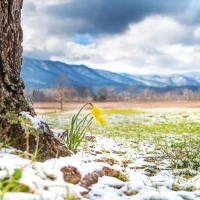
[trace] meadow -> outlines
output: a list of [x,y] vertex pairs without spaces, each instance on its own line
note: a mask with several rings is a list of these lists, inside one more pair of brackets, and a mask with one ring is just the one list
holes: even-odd
[[[156,188],[165,187],[171,191],[184,191],[188,193],[174,193],[174,200],[176,195],[181,199],[193,199],[200,198],[200,184],[199,180],[200,162],[200,112],[198,108],[194,108],[192,104],[180,104],[179,108],[172,103],[165,107],[159,107],[157,103],[152,105],[147,108],[127,109],[123,108],[107,108],[103,111],[108,123],[103,127],[92,125],[88,131],[85,138],[77,150],[86,155],[98,156],[101,161],[106,162],[112,165],[116,164],[123,168],[123,179],[131,184],[130,171],[138,172],[145,176],[144,180],[144,185]],[[74,111],[61,112],[51,113],[43,115],[43,119],[49,124],[52,129],[59,129],[64,130],[69,129],[70,120]],[[159,195],[152,194],[145,197],[139,197],[138,199],[168,199],[164,193]],[[137,196],[141,192],[133,186],[131,190],[135,191],[135,197],[132,196],[130,199],[137,199]],[[89,111],[87,109],[83,115]],[[156,109],[152,107],[156,105]],[[107,107],[105,105],[101,107]]]
[[[5,194],[3,199],[9,200],[14,199],[29,199],[62,200],[89,199],[94,200],[98,199],[107,200],[179,200],[200,200],[200,144],[200,102],[122,102],[119,104],[116,102],[101,103],[97,102],[93,105],[103,108],[103,115],[106,119],[107,123],[103,126],[95,125],[92,121],[75,153],[70,157],[64,157],[48,160],[42,163],[23,158],[22,152],[12,155],[12,149],[1,148],[0,177],[9,172],[11,177],[16,168],[20,168],[23,175],[17,182],[23,183],[29,187],[28,196],[24,196],[20,193],[21,197],[10,192]],[[64,110],[60,111],[55,103],[45,104],[46,107],[36,103],[35,106],[38,117],[47,123],[54,133],[57,138],[60,139],[63,131],[70,130],[70,123],[72,118],[83,105],[83,103],[77,103],[66,104]],[[79,118],[81,119],[91,112],[91,107],[86,107],[80,114]]]

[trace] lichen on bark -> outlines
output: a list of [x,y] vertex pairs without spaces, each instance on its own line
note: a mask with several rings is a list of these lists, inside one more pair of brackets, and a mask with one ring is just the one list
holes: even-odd
[[[6,140],[9,139],[12,146],[23,151],[26,149],[27,140],[26,133],[23,128],[20,122],[19,118],[16,118],[16,123],[9,123],[6,113],[12,112],[18,117],[20,116],[20,112],[24,111],[29,112],[33,118],[36,114],[33,108],[29,105],[24,96],[23,91],[25,87],[20,75],[22,60],[21,55],[22,57],[22,40],[21,17],[22,0],[7,0],[5,1],[0,1],[0,137]],[[39,139],[38,148],[40,157],[37,158],[40,160],[45,160],[49,158],[54,158],[57,156],[68,156],[72,153],[59,141],[55,138],[52,132],[49,128],[47,124],[43,123],[40,128],[43,134],[39,134],[37,136],[29,132],[29,149],[31,154],[35,151],[37,142]]]

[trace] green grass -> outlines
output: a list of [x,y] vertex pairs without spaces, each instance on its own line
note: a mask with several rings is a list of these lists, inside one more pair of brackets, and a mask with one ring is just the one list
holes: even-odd
[[[167,113],[167,115],[154,113],[154,115],[134,110],[127,110],[114,109],[110,110],[105,110],[104,115],[107,119],[107,123],[104,129],[96,133],[105,135],[104,131],[108,133],[112,132],[116,134],[116,136],[122,137],[126,137],[134,135],[143,134],[176,134],[184,134],[182,133],[199,134],[200,136],[200,114],[197,112],[198,120],[194,120],[188,117],[184,114]],[[51,128],[55,128],[66,129],[66,127],[69,127],[69,123],[71,119],[72,115],[64,113],[54,113],[43,116],[44,120],[48,123]],[[96,131],[100,127],[93,126],[92,129]]]
[[18,182],[18,181],[22,176],[22,170],[20,169],[15,169],[13,174],[12,174],[10,178],[7,174],[7,176],[0,180],[0,199],[2,200],[5,194],[5,193],[10,192],[23,192],[28,193],[32,190],[29,187],[24,184]]
[[[169,113],[163,114],[155,113],[151,114],[145,113],[141,111],[129,110],[115,109],[110,110],[105,110],[104,115],[107,119],[107,124],[102,128],[98,126],[92,125],[91,128],[91,132],[94,134],[108,137],[113,138],[118,138],[129,139],[133,138],[139,142],[140,141],[146,139],[151,139],[159,140],[163,137],[170,137],[171,135],[179,137],[183,134],[191,134],[200,135],[200,114],[196,113],[197,120],[196,121],[192,119],[184,113]],[[50,128],[66,129],[69,128],[69,124],[72,116],[71,114],[61,113],[55,113],[44,116],[44,120],[49,124]]]
[[141,114],[145,112],[139,110],[125,109],[106,109],[108,110],[104,110],[103,113],[107,114],[111,114],[120,115],[118,114],[123,115],[128,115],[137,114]]
[[[103,128],[98,126],[92,125],[90,129],[93,135],[97,135],[113,139],[122,145],[134,150],[138,152],[138,154],[145,151],[145,153],[152,156],[152,158],[149,162],[154,163],[156,165],[164,164],[167,168],[171,170],[175,176],[180,176],[186,179],[190,179],[196,175],[196,172],[200,170],[200,113],[198,112],[189,113],[183,112],[177,112],[149,113],[145,113],[141,111],[129,110],[114,109],[110,110],[105,110],[104,115],[107,119],[107,123]],[[51,121],[50,126],[58,128],[68,127],[68,119],[70,119],[70,115],[60,113],[58,114],[52,114],[44,117],[48,124]],[[150,166],[151,167],[145,167],[145,172],[150,175],[155,175],[159,170],[158,168]],[[86,143],[83,142],[84,149],[92,152],[92,148],[96,145],[90,141],[90,147],[88,147],[89,144],[86,140]],[[123,157],[125,161],[129,155],[122,152],[119,156]],[[143,146],[149,146],[144,150]],[[106,152],[109,158],[109,152]]]

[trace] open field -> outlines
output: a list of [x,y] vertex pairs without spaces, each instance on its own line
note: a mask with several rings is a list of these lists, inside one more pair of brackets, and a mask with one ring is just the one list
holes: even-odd
[[[103,109],[112,109],[116,108],[121,109],[126,109],[147,110],[151,111],[164,110],[186,110],[191,109],[200,110],[200,101],[120,101],[116,102],[94,102],[94,106],[95,105]],[[59,111],[59,103],[57,102],[35,102],[34,105],[35,110],[36,108],[36,112],[50,112]],[[63,111],[76,110],[80,109],[84,104],[86,102],[68,102],[64,104],[64,108]]]
[[[96,102],[93,104],[106,110],[102,113],[108,122],[102,127],[95,125],[89,114],[88,116],[92,123],[86,128],[81,141],[73,155],[69,157],[61,157],[48,160],[42,163],[24,159],[24,152],[17,153],[13,148],[4,148],[3,141],[0,148],[0,176],[6,178],[1,183],[9,186],[12,184],[25,183],[29,190],[22,193],[20,188],[14,193],[5,191],[5,195],[0,194],[0,198],[4,195],[4,200],[10,200],[15,199],[20,200],[24,199],[37,200],[118,200],[200,200],[200,102],[169,102]],[[66,103],[63,111],[59,111],[59,103],[35,103],[34,106],[38,115],[34,117],[33,121],[38,123],[40,118],[47,123],[53,132],[56,138],[60,140],[69,147],[70,130],[76,130],[71,128],[71,119],[84,104],[84,102],[77,103]],[[16,169],[23,174],[19,181],[12,178],[8,182],[8,177],[16,177],[12,174]],[[89,113],[91,108],[89,107],[81,113],[76,124],[78,124]],[[69,130],[67,135],[62,136],[63,130]],[[62,170],[68,170],[66,174]],[[71,141],[77,142],[73,138]],[[13,150],[15,155],[11,154]]]
[[[162,200],[200,200],[200,149],[199,145],[200,141],[200,102],[128,102],[127,104],[123,102],[117,103],[100,103],[96,102],[95,105],[104,108],[112,108],[104,114],[107,120],[107,124],[103,127],[91,125],[90,130],[81,144],[78,149],[78,154],[94,160],[90,162],[99,160],[108,163],[112,166],[120,169],[122,174],[124,187],[117,189],[112,189],[111,183],[113,178],[109,183],[100,178],[98,183],[93,185],[90,192],[86,195],[86,199],[96,199],[97,194],[100,200],[109,199]],[[71,118],[76,111],[72,112],[59,112],[44,114],[43,118],[49,125],[58,134],[60,130],[70,129],[70,122]],[[76,105],[81,107],[83,103]],[[86,112],[91,112],[87,109]]]

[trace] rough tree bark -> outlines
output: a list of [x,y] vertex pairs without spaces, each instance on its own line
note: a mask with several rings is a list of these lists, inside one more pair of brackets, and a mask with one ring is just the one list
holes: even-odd
[[39,145],[38,150],[38,160],[42,161],[50,158],[54,158],[57,156],[67,156],[71,155],[70,151],[59,141],[54,137],[47,124],[41,122],[41,129],[43,133],[36,135],[29,133],[28,138],[17,118],[16,123],[12,124],[8,124],[8,118],[6,117],[6,113],[15,113],[19,115],[21,111],[30,112],[30,115],[34,117],[36,115],[34,110],[27,102],[24,96],[23,92],[24,88],[24,84],[20,77],[20,73],[22,60],[22,45],[21,47],[22,40],[21,17],[22,0],[4,0],[0,2],[0,137],[5,140],[9,140],[9,143],[14,147],[23,151],[27,150],[27,142],[28,140],[29,152],[34,153],[37,144]]

